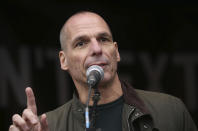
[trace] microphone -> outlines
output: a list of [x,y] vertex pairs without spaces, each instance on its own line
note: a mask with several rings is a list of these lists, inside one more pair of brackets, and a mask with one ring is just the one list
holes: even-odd
[[102,68],[103,67],[101,67],[97,65],[92,65],[94,66],[91,66],[87,69],[86,74],[87,79],[87,83],[89,87],[96,88],[96,86],[104,77],[104,72]]
[[[100,130],[95,130],[97,129],[91,127],[90,129],[89,111],[89,100],[91,96],[91,91],[93,87],[95,91],[96,90],[98,89],[96,88],[98,83],[102,80],[104,76],[104,72],[102,68],[101,67],[97,65],[92,65],[94,66],[90,66],[87,70],[86,73],[88,88],[89,86],[88,96],[85,109],[85,117],[86,131],[98,131]],[[94,100],[94,103],[97,104],[97,102],[98,101]]]

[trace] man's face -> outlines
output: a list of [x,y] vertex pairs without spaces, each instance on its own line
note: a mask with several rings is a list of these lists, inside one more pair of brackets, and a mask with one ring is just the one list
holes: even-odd
[[86,84],[86,70],[92,65],[98,65],[102,67],[104,71],[104,78],[102,82],[100,83],[105,83],[110,81],[114,79],[116,74],[117,68],[117,62],[121,60],[120,59],[119,53],[117,47],[117,43],[113,42],[111,33],[107,25],[103,20],[102,18],[94,14],[81,14],[77,16],[75,16],[69,20],[66,26],[66,42],[64,51],[60,51],[60,57],[61,65],[62,69],[67,70],[68,70],[71,76],[75,83],[76,82],[82,84]]

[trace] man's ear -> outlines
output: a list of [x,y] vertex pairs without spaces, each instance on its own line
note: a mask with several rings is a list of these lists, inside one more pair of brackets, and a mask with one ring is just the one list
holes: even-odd
[[60,51],[59,54],[59,58],[61,66],[61,69],[64,70],[68,70],[68,65],[67,58],[64,52],[65,51]]
[[119,54],[117,42],[114,42],[114,44],[116,48],[116,52],[117,62],[120,62],[120,54]]

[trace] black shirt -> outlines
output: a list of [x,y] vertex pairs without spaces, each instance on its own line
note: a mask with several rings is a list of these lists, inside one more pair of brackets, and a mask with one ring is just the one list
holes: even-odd
[[102,130],[103,131],[122,131],[122,111],[124,100],[122,95],[120,98],[110,103],[97,106],[96,115],[96,120],[95,127],[97,128],[101,128]]

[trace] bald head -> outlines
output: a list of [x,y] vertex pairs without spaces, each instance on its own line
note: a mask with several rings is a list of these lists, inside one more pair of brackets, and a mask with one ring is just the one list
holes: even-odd
[[84,12],[79,12],[73,15],[66,21],[61,30],[60,35],[60,42],[62,50],[66,49],[66,45],[72,38],[72,34],[74,29],[75,31],[75,27],[81,24],[82,26],[84,23],[85,27],[88,25],[93,25],[94,27],[94,24],[98,24],[98,23],[102,25],[102,27],[103,25],[105,29],[106,27],[108,31],[112,36],[112,34],[108,25],[103,18],[99,15],[95,13],[87,11],[82,11]]

